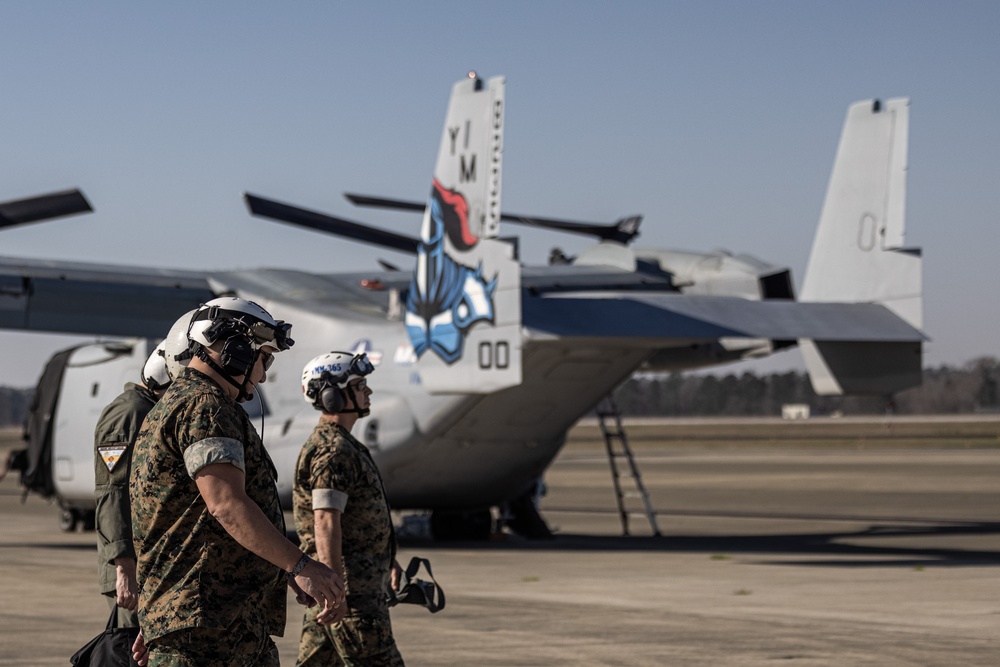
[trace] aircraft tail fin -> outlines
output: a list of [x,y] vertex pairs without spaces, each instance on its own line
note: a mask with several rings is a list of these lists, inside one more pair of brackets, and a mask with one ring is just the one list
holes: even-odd
[[[873,100],[851,104],[847,114],[800,297],[801,301],[872,303],[881,304],[915,328],[922,328],[921,251],[904,245],[909,99],[899,98],[886,101]],[[814,387],[818,394],[866,393],[887,394],[920,383],[921,343],[859,342],[828,342],[804,339],[800,344]]]
[[453,86],[430,194],[423,217],[416,265],[405,302],[405,325],[416,355],[421,382],[431,393],[488,393],[521,383],[521,330],[520,269],[513,244],[497,238],[501,219],[500,204],[505,80],[499,76],[484,82],[473,73]]

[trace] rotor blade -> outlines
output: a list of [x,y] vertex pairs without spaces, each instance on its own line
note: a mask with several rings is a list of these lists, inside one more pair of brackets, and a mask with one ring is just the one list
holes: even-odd
[[612,225],[593,223],[581,223],[554,219],[512,214],[502,214],[500,219],[521,224],[571,233],[594,236],[604,240],[616,241],[627,245],[639,234],[638,228],[643,216],[632,216],[621,218]]
[[244,197],[251,214],[352,239],[412,254],[416,254],[419,240],[413,237],[402,235],[317,212],[304,209],[245,193]]
[[61,192],[53,193],[30,198],[10,201],[0,203],[0,228],[7,227],[81,213],[94,211],[79,189],[74,189]]
[[386,198],[361,195],[349,193],[345,193],[345,197],[353,204],[357,206],[361,206],[412,211],[422,212],[426,206],[425,204]]
[[[588,223],[516,214],[501,213],[501,220],[524,225],[598,237],[603,240],[614,240],[628,245],[638,234],[638,229],[642,216],[634,216],[623,218],[613,224]],[[420,203],[387,198],[345,193],[345,197],[354,205],[409,211],[424,211],[425,205]]]

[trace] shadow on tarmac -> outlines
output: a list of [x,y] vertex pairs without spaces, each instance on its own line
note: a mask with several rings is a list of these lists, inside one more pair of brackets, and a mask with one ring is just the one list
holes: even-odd
[[[910,525],[874,524],[863,530],[849,531],[786,533],[755,535],[690,535],[672,534],[659,537],[645,536],[600,536],[558,533],[553,539],[531,541],[513,537],[504,540],[484,542],[437,542],[427,539],[400,538],[400,546],[408,550],[429,551],[444,549],[587,552],[639,551],[671,553],[705,552],[725,559],[735,555],[759,555],[758,564],[822,567],[968,567],[1000,565],[1000,550],[933,546],[892,546],[885,543],[895,538],[918,539],[933,542],[939,538],[1000,535],[1000,522],[956,524],[951,523]],[[867,540],[877,540],[878,544],[861,544]],[[799,561],[788,556],[809,556]],[[816,556],[830,556],[817,561]]]
[[[746,535],[701,535],[667,534],[660,537],[580,534],[558,532],[550,540],[527,540],[515,535],[503,535],[501,539],[486,541],[436,541],[431,539],[399,536],[400,546],[408,551],[431,552],[438,550],[505,551],[706,553],[721,560],[736,556],[757,556],[756,564],[813,567],[843,567],[864,568],[895,567],[975,567],[1000,565],[1000,550],[967,546],[944,546],[962,538],[986,538],[1000,536],[1000,522],[917,522],[909,520],[879,520],[857,530],[786,532]],[[8,542],[0,544],[0,550],[29,548],[73,552],[96,551],[96,543],[63,542],[56,536],[50,541]],[[907,545],[893,546],[892,540],[905,540]],[[297,542],[295,533],[289,531],[288,537]]]

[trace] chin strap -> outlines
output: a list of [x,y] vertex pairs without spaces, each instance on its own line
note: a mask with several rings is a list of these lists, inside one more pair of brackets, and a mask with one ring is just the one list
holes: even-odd
[[[226,381],[238,390],[237,402],[245,402],[251,400],[255,395],[251,392],[247,392],[246,388],[249,378],[249,374],[245,375],[243,383],[239,383],[226,371],[209,356],[204,347],[201,347],[194,356],[203,361]],[[256,357],[257,353],[255,351],[254,363],[256,363]],[[251,369],[254,367],[252,363]]]
[[342,413],[350,413],[357,414],[361,418],[367,417],[370,413],[370,409],[358,409],[357,390],[348,391],[348,387],[341,390],[346,398],[349,398],[354,407],[350,409],[346,407],[339,412]]

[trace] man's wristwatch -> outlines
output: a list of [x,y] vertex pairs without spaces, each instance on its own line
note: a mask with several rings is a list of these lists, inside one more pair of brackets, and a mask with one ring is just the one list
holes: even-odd
[[294,567],[289,573],[289,576],[294,577],[298,575],[311,561],[307,554],[303,553],[300,559]]

